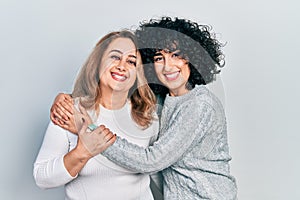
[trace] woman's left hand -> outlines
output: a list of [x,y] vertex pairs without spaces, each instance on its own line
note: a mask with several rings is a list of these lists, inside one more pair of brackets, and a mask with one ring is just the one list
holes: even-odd
[[73,107],[74,103],[72,97],[68,94],[61,93],[57,95],[51,107],[50,112],[50,118],[52,122],[56,125],[60,125],[58,126],[64,125],[65,121],[69,120],[70,116],[74,114],[73,111],[74,110]]
[[[68,100],[64,100],[64,102],[57,103],[51,110],[51,112],[56,113],[60,113],[61,116],[62,114],[68,117],[61,117],[58,119],[56,119],[56,123],[55,124],[66,130],[67,130],[75,134],[78,134],[78,132],[81,128],[83,124],[82,118],[86,119],[85,120],[88,124],[92,124],[92,120],[91,118],[83,106],[79,103],[78,108],[79,106],[79,110],[77,110],[73,104]],[[72,112],[69,112],[71,108]],[[68,110],[65,108],[68,107]]]

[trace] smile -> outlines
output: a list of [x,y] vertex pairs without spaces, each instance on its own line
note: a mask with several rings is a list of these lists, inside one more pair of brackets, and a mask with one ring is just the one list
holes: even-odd
[[178,72],[167,73],[169,74],[164,74],[164,75],[168,81],[172,81],[177,79],[180,73],[180,71],[176,71]]
[[123,74],[121,74],[113,72],[112,71],[111,75],[114,80],[122,82],[126,80],[128,78]]

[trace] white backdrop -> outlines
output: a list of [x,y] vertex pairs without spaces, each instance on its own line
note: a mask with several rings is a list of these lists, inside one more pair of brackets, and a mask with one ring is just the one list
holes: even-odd
[[41,144],[46,127],[49,121],[49,108],[57,92],[70,92],[77,72],[99,38],[110,31],[138,25],[139,21],[157,16],[168,15],[188,18],[203,23],[212,25],[220,40],[228,43],[224,49],[226,56],[226,65],[222,72],[222,79],[225,90],[226,110],[229,127],[229,140],[231,154],[233,158],[231,164],[232,174],[237,178],[239,199],[245,200],[288,199],[300,199],[299,181],[300,177],[299,141],[300,137],[298,127],[300,110],[299,105],[300,99],[298,77],[300,70],[298,62],[300,51],[299,3],[291,0],[283,1],[261,0],[243,1],[234,0],[220,1],[189,0],[181,1],[168,0],[130,1],[112,1],[46,0],[42,1],[34,0],[21,1],[11,0],[0,0],[0,89],[2,93],[0,107],[1,111],[0,168],[0,199],[48,200],[63,199],[63,188],[42,190],[35,185],[32,175],[33,163]]

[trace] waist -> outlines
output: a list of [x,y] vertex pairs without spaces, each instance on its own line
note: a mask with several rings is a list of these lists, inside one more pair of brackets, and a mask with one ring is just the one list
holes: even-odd
[[96,174],[92,176],[84,176],[80,175],[75,179],[71,182],[66,185],[66,195],[67,199],[78,199],[82,200],[89,199],[87,200],[100,199],[117,199],[115,200],[124,199],[132,200],[139,199],[153,199],[152,194],[150,188],[150,179],[148,175],[136,174],[128,174],[110,173],[108,174]]

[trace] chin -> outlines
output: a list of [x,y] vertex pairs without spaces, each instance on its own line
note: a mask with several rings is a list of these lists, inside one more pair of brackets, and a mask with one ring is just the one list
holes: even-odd
[[121,86],[120,87],[116,86],[115,86],[113,87],[112,88],[113,92],[128,92],[129,90],[129,88]]

